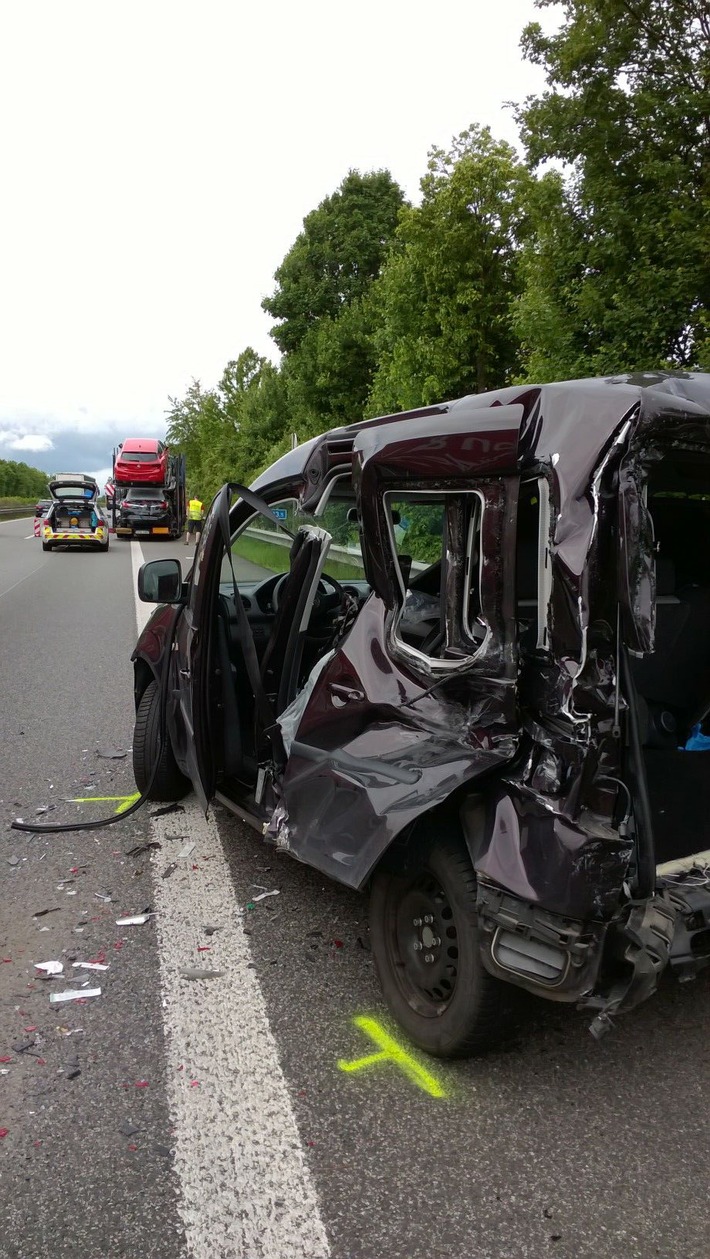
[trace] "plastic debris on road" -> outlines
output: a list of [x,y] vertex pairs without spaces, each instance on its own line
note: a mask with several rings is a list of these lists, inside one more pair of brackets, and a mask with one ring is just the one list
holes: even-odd
[[116,749],[109,749],[105,748],[103,749],[96,749],[96,755],[102,759],[122,759],[127,756],[127,752]]
[[267,890],[252,898],[252,903],[254,904],[260,902],[268,897],[275,896],[280,894],[280,889],[273,889],[271,890]]
[[127,1137],[133,1136],[141,1131],[141,1129],[133,1124],[128,1120],[124,1120],[119,1126],[118,1131],[123,1135]]
[[59,993],[54,993],[50,994],[50,1003],[54,1004],[76,1000],[80,1000],[101,995],[101,988],[95,988],[87,989],[83,989],[66,991]]
[[40,911],[36,911],[33,915],[33,917],[38,918],[55,912],[59,912],[60,907],[52,907],[48,908],[42,909]]
[[65,1076],[68,1080],[72,1080],[78,1077],[81,1073],[81,1069],[78,1060],[72,1060],[66,1064],[65,1063],[64,1072]]
[[161,848],[161,842],[153,840],[141,843],[126,851],[124,855],[129,856],[137,856],[150,850]]
[[116,925],[122,926],[131,925],[142,925],[150,919],[153,916],[150,912],[126,917],[116,920]]
[[38,1043],[35,1037],[33,1037],[29,1040],[24,1042],[13,1043],[11,1047],[15,1053],[30,1053],[30,1056],[35,1056],[37,1055],[32,1055],[30,1051],[34,1049]]
[[73,965],[75,969],[106,971],[110,966],[107,964],[95,962],[75,962]]
[[223,976],[226,972],[219,970],[215,970],[196,968],[186,968],[179,971],[180,976],[190,980],[209,979]]
[[194,850],[196,846],[196,842],[191,842],[186,844],[178,855],[178,860],[180,860],[188,858]]
[[171,862],[162,873],[161,876],[162,879],[166,879],[172,875],[178,868],[178,862]]
[[48,962],[35,963],[34,968],[43,972],[47,975],[57,975],[63,973],[63,963],[59,961],[46,961]]

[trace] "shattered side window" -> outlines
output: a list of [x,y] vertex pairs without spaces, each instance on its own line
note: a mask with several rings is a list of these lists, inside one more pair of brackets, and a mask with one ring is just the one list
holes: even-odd
[[485,638],[486,629],[480,618],[479,568],[482,501],[478,494],[413,493],[387,496],[386,504],[399,579],[404,600],[394,627],[395,639],[409,651],[430,659],[459,663],[476,652]]
[[[290,498],[272,504],[272,510],[293,535],[303,526],[312,527],[316,524],[330,534],[332,541],[325,570],[326,574],[340,581],[357,580],[364,581],[364,567],[353,497],[336,498],[332,497],[316,520],[312,514],[303,512],[297,500]],[[236,531],[232,541],[232,560],[238,581],[255,582],[289,571],[291,539],[287,533],[262,516],[254,515]],[[229,585],[231,581],[231,569],[228,557],[224,555],[219,583]]]

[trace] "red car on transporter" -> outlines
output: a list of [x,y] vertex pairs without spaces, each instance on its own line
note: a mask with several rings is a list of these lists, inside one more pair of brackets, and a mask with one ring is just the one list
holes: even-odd
[[113,478],[116,485],[139,487],[147,484],[163,486],[167,483],[169,466],[169,451],[164,443],[156,439],[127,439],[118,448],[114,462]]

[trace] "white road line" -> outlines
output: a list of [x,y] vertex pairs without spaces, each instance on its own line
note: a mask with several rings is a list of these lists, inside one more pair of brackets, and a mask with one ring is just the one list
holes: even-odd
[[38,565],[34,570],[32,570],[22,578],[4,591],[0,591],[0,597],[9,593],[33,575],[43,567],[44,567],[47,561],[45,560],[42,564]]
[[[154,892],[163,996],[163,1015],[168,1051],[168,1094],[175,1131],[175,1168],[180,1184],[179,1210],[185,1226],[190,1259],[329,1259],[329,1245],[258,980],[250,965],[251,957],[215,822],[205,819],[193,797],[184,802],[186,813],[153,820],[152,827],[162,847],[154,863]],[[218,978],[191,981],[180,977],[179,970],[191,967],[224,971]],[[197,844],[190,859],[177,860],[186,838]],[[131,543],[134,578],[142,559],[139,543]],[[137,602],[136,615],[139,626],[150,616],[151,607]],[[160,871],[175,861],[179,868],[167,879],[160,878]],[[220,927],[210,938],[202,930],[204,923]],[[210,952],[196,953],[199,946],[209,945]]]
[[33,533],[32,535],[26,535],[23,540],[28,540],[33,539],[38,536]]

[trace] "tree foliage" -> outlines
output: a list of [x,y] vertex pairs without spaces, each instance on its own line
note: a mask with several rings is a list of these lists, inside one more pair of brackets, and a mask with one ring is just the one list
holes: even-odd
[[377,311],[374,339],[379,365],[368,404],[370,413],[406,408],[507,383],[518,367],[518,342],[512,322],[513,303],[521,291],[520,246],[526,232],[531,176],[508,144],[494,140],[488,128],[472,127],[455,140],[449,152],[433,148],[422,187],[421,206],[403,210],[393,250],[374,294]]
[[[539,191],[535,229],[525,259],[526,288],[517,319],[529,376],[549,378],[609,372],[667,364],[686,368],[709,363],[710,239],[710,13],[702,0],[564,0],[562,27],[549,36],[534,22],[523,32],[523,52],[547,71],[548,90],[519,110],[522,133],[533,168],[552,158],[564,164],[565,177],[547,177]],[[545,8],[554,0],[538,0],[538,7]]]
[[280,322],[271,330],[274,340],[281,351],[289,355],[298,350],[311,329],[322,318],[336,319],[345,307],[363,297],[372,281],[379,275],[382,263],[395,230],[404,195],[388,171],[362,173],[351,170],[336,191],[305,217],[302,231],[275,273],[276,291],[263,300],[263,308]]
[[22,462],[0,459],[0,497],[8,497],[29,500],[46,497],[48,493],[48,478],[47,474]]
[[522,53],[546,71],[547,88],[517,111],[527,158],[475,125],[444,149],[432,149],[418,206],[410,207],[389,171],[353,172],[304,219],[302,230],[275,273],[275,290],[262,304],[276,322],[271,334],[282,356],[278,367],[248,349],[228,364],[218,385],[206,390],[195,380],[182,399],[170,399],[168,437],[187,454],[190,483],[206,499],[225,479],[250,480],[293,443],[368,415],[405,409],[520,380],[548,380],[647,368],[710,367],[710,15],[705,0],[537,0],[539,9],[554,8],[559,27],[551,34],[534,22],[523,31]]

